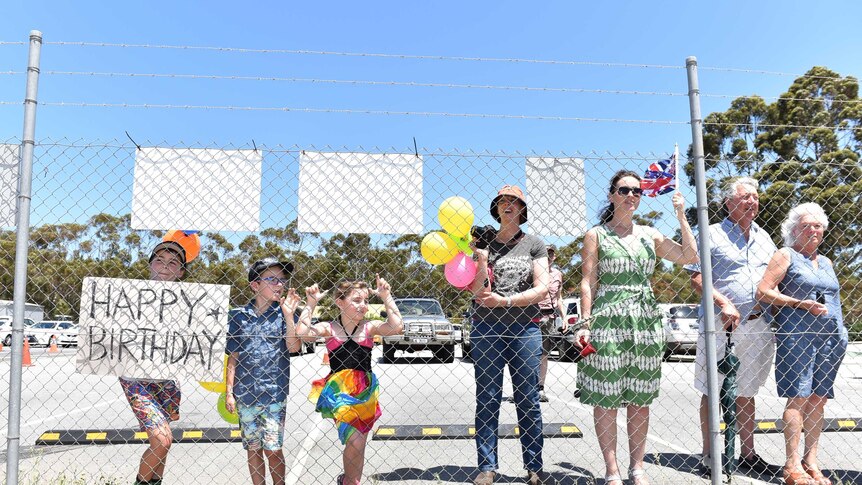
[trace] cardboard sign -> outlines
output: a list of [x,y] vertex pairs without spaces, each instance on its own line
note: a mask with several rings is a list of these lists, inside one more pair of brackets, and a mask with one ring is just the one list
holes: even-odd
[[155,147],[145,147],[136,151],[132,205],[131,229],[163,229],[178,228],[217,231],[258,231],[260,227],[260,205],[262,162],[262,153],[256,150],[182,149]]
[[88,277],[83,281],[76,369],[81,374],[110,375],[144,379],[169,379],[215,381],[222,379],[228,316],[230,286],[222,285]]
[[423,157],[410,154],[328,153],[302,151],[299,158],[300,166],[298,196],[298,228],[300,232],[327,233],[398,234],[421,234],[423,230]]

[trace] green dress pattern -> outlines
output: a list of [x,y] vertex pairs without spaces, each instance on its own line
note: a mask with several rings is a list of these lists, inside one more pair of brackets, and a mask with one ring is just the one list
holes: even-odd
[[634,236],[624,240],[602,225],[597,227],[598,249],[598,288],[593,300],[591,341],[597,352],[580,361],[577,381],[582,403],[609,409],[618,408],[627,404],[647,406],[659,395],[662,357],[665,347],[665,341],[661,315],[649,282],[657,260],[653,239],[642,226],[634,225]]

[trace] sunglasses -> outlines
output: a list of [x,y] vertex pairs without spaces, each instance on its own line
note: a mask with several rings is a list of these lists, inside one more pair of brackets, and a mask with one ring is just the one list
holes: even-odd
[[262,281],[274,286],[279,285],[286,285],[289,281],[290,280],[281,278],[273,277],[267,277],[265,278],[260,278],[260,281]]
[[621,195],[626,196],[632,194],[639,197],[643,194],[643,189],[639,187],[634,187],[622,186],[616,188],[616,192]]

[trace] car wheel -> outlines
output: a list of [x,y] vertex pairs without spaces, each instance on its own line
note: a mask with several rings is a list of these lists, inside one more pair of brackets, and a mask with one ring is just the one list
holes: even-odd
[[12,338],[11,335],[8,335],[4,340],[3,344],[8,347],[11,346],[12,342]]
[[48,341],[47,347],[48,346],[54,346],[58,344],[58,340],[56,336],[51,336]]
[[669,361],[672,355],[673,355],[673,351],[670,347],[666,347],[666,348],[663,355],[663,361]]
[[390,363],[394,362],[395,358],[395,348],[393,345],[383,343],[383,363]]
[[454,360],[454,345],[440,346],[433,351],[435,359],[442,363],[452,363]]

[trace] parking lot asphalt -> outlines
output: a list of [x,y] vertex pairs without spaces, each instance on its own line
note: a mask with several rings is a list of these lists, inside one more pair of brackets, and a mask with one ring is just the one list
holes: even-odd
[[[462,359],[459,351],[453,364],[434,364],[430,353],[399,355],[393,364],[383,364],[379,347],[374,352],[374,367],[381,384],[380,402],[384,412],[377,428],[440,429],[420,439],[372,439],[367,446],[364,483],[470,483],[476,472],[475,441],[464,436],[449,436],[441,430],[467,428],[473,424],[474,384],[472,364]],[[135,430],[136,425],[116,378],[78,375],[74,371],[74,349],[63,349],[56,355],[44,349],[32,349],[34,366],[24,369],[21,433],[21,483],[50,483],[58,478],[87,477],[87,483],[131,482],[144,444],[35,446],[36,441],[48,430]],[[646,470],[653,484],[709,483],[695,471],[700,446],[697,410],[699,396],[692,386],[693,356],[680,356],[664,364],[661,395],[652,408]],[[293,358],[284,449],[287,458],[290,484],[333,484],[341,466],[341,447],[333,425],[317,416],[306,396],[312,379],[324,376],[329,368],[321,365],[323,350],[318,346],[315,353]],[[558,484],[603,483],[604,468],[592,421],[592,408],[581,404],[573,395],[577,366],[551,358],[546,386],[550,402],[542,404],[544,422],[549,425],[573,425],[581,432],[545,438],[544,466]],[[245,453],[239,443],[197,443],[178,443],[172,448],[164,483],[248,483]],[[822,467],[849,483],[862,483],[862,462],[858,458],[862,443],[862,431],[825,432],[821,440]],[[835,399],[827,405],[827,418],[862,418],[862,345],[853,344],[840,371]],[[219,417],[216,408],[217,394],[208,392],[195,382],[182,382],[181,418],[173,427],[188,430],[232,428]],[[518,439],[500,439],[500,483],[521,483],[523,476]],[[757,398],[758,419],[778,420],[785,401],[774,396],[774,381],[770,381]],[[759,434],[756,439],[758,452],[772,463],[783,463],[784,445],[781,433]],[[7,440],[9,348],[0,352],[0,386],[2,390],[0,439]],[[620,466],[626,472],[625,412],[618,417]],[[500,426],[516,424],[515,405],[503,403]],[[777,478],[734,476],[735,483],[781,483]],[[504,395],[512,395],[508,376],[504,385]]]

